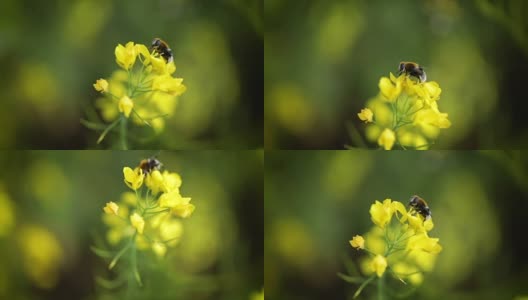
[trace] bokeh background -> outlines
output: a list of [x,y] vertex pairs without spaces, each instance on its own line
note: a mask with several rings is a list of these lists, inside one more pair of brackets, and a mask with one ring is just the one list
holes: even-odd
[[[99,132],[93,132],[80,125],[80,118],[96,121],[99,112],[93,110],[95,100],[100,96],[92,86],[96,79],[109,77],[113,71],[119,68],[115,62],[114,50],[118,43],[124,44],[130,41],[149,45],[154,37],[162,37],[172,48],[177,69],[175,76],[183,78],[188,90],[181,96],[175,113],[169,118],[163,135],[147,144],[142,145],[143,149],[171,149],[208,148],[253,149],[263,146],[263,9],[262,0],[222,0],[218,1],[162,0],[152,1],[130,0],[80,0],[66,1],[2,0],[0,4],[0,62],[3,71],[0,77],[0,127],[0,149],[94,149]],[[108,144],[99,147],[108,148]]]
[[521,0],[476,0],[472,1],[440,0],[417,1],[413,0],[392,1],[386,0],[366,1],[362,0],[298,1],[269,0],[265,2],[264,11],[266,20],[265,37],[265,147],[272,149],[343,149],[345,144],[357,147],[359,143],[352,143],[347,124],[363,134],[364,126],[356,115],[367,101],[377,95],[379,78],[396,72],[400,61],[414,61],[424,66],[430,81],[437,81],[442,89],[439,107],[442,112],[448,112],[453,127],[442,131],[433,148],[438,149],[516,149],[527,146],[528,128],[524,110],[519,107],[525,107],[524,76],[528,71],[528,4]]
[[[351,247],[349,241],[354,235],[367,233],[373,225],[370,219],[369,208],[377,200],[391,199],[407,203],[413,194],[420,195],[427,201],[432,211],[435,226],[429,236],[438,237],[443,249],[432,272],[425,275],[423,284],[407,299],[513,299],[518,296],[528,296],[528,268],[526,230],[528,223],[526,212],[528,208],[528,153],[493,151],[472,152],[464,151],[429,151],[424,153],[363,151],[271,151],[266,153],[265,180],[265,231],[264,244],[266,297],[273,300],[330,299],[351,299],[358,286],[347,283],[337,276],[337,272],[348,273],[345,265],[349,262],[357,267],[360,258],[366,254]],[[375,284],[364,289],[359,299],[377,299]],[[409,291],[409,287],[396,280],[390,280],[397,292]]]
[[[0,165],[5,172],[0,177],[0,299],[122,299],[127,287],[117,290],[118,294],[111,294],[95,281],[95,276],[110,279],[116,274],[107,270],[108,262],[97,256],[90,250],[90,246],[102,243],[107,229],[102,220],[102,208],[108,201],[118,201],[122,193],[131,190],[123,183],[123,166],[136,166],[140,160],[157,153],[137,151],[18,151],[0,153]],[[221,299],[248,300],[251,294],[263,288],[263,151],[216,151],[170,152],[162,151],[158,156],[168,171],[180,173],[183,181],[181,195],[191,197],[196,209],[190,218],[183,220],[184,232],[179,245],[169,250],[165,259],[157,263],[140,254],[139,258],[144,287],[136,290],[130,299]]]

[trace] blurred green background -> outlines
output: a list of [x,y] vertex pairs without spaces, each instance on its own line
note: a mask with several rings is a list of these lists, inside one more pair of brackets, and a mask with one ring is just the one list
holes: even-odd
[[66,1],[2,0],[0,4],[0,62],[3,71],[0,77],[0,127],[0,148],[35,149],[75,149],[94,148],[99,133],[84,129],[78,121],[90,114],[98,94],[92,86],[96,79],[109,77],[118,67],[115,61],[114,50],[118,43],[124,44],[130,41],[149,45],[154,37],[161,37],[171,45],[177,70],[174,76],[183,78],[188,90],[180,98],[176,111],[168,120],[164,133],[159,138],[145,145],[143,149],[164,149],[215,148],[245,149],[262,147],[263,115],[263,0],[228,0],[210,1],[172,0],[167,1],[81,0]]
[[[3,170],[10,170],[0,175],[0,299],[124,299],[119,296],[113,297],[96,283],[94,277],[113,278],[112,273],[107,270],[108,263],[90,251],[90,247],[105,237],[107,228],[102,222],[103,208],[108,201],[118,201],[122,193],[130,190],[123,182],[123,166],[137,166],[140,160],[157,153],[145,151],[19,151],[0,153],[0,164]],[[166,258],[159,263],[146,263],[147,257],[139,256],[144,287],[135,291],[133,299],[249,299],[250,294],[261,290],[263,283],[263,153],[259,151],[219,151],[169,152],[163,151],[156,157],[163,162],[166,170],[179,173],[183,180],[181,194],[191,198],[196,210],[190,218],[183,220],[184,231],[182,239],[176,247],[169,249]]]
[[348,121],[363,134],[365,127],[356,115],[369,99],[377,95],[379,78],[396,72],[399,61],[414,61],[424,66],[429,80],[438,82],[443,91],[438,106],[442,112],[448,112],[453,127],[443,130],[433,149],[516,149],[527,146],[528,128],[525,113],[520,107],[525,107],[524,76],[528,71],[528,6],[524,0],[477,0],[473,1],[439,0],[368,1],[364,0],[300,1],[269,0],[265,2],[264,12],[266,20],[264,49],[265,53],[265,147],[272,149],[343,149],[345,144],[353,144],[345,125]]
[[[360,258],[366,254],[351,247],[349,241],[354,235],[366,233],[373,225],[368,210],[375,200],[383,201],[386,197],[407,204],[413,194],[421,195],[430,205],[435,226],[429,235],[439,238],[443,249],[432,272],[425,275],[424,282],[409,299],[509,299],[521,295],[527,296],[528,267],[526,234],[528,202],[528,153],[493,151],[472,152],[464,151],[429,151],[424,153],[363,151],[271,151],[266,153],[265,179],[264,226],[265,288],[267,299],[279,300],[314,299],[351,299],[358,286],[347,283],[337,276],[338,272],[347,273],[344,262],[351,260],[357,265]],[[375,288],[371,284],[363,292],[360,299],[376,299]],[[409,288],[395,280],[390,280],[398,292]]]

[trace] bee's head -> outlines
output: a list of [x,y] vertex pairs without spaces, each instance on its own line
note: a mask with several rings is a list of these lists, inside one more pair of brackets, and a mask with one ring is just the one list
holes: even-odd
[[403,72],[405,68],[405,64],[404,62],[400,62],[399,66],[398,68],[399,72]]
[[161,40],[159,38],[155,38],[152,42],[151,46],[152,48],[159,47],[161,43]]
[[414,195],[415,196],[412,196],[409,202],[410,207],[411,206],[415,206],[417,205],[419,200],[418,201],[418,196]]

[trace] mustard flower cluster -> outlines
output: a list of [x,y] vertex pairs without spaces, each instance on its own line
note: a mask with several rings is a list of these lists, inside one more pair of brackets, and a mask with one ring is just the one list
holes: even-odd
[[363,273],[370,276],[355,294],[359,294],[364,286],[374,279],[382,280],[386,273],[404,283],[408,282],[413,285],[419,285],[423,280],[424,272],[432,272],[438,253],[443,251],[438,238],[429,237],[429,233],[434,227],[432,218],[425,218],[413,209],[408,210],[401,202],[386,199],[382,202],[376,201],[370,208],[371,219],[374,224],[371,230],[363,236],[359,235],[354,236],[349,242],[354,249],[365,251],[369,255],[360,263]]
[[[182,220],[191,216],[195,208],[189,197],[184,197],[180,194],[181,178],[179,174],[173,172],[154,170],[145,174],[141,168],[137,167],[133,169],[129,167],[123,168],[124,182],[132,191],[123,193],[118,203],[112,201],[107,203],[103,209],[103,221],[108,227],[106,238],[111,246],[122,246],[121,250],[114,256],[110,263],[109,268],[113,268],[121,257],[127,252],[136,258],[136,251],[151,251],[159,258],[164,257],[169,248],[176,246],[179,242],[183,233],[183,227]],[[132,265],[137,281],[141,284],[139,273],[134,258]]]
[[165,126],[165,118],[173,114],[177,104],[178,97],[186,91],[186,86],[182,83],[184,79],[171,76],[177,70],[173,60],[167,61],[155,51],[150,51],[145,45],[129,42],[124,46],[120,44],[115,48],[116,62],[121,69],[117,70],[107,79],[98,79],[92,86],[105,97],[98,98],[95,105],[104,121],[111,124],[105,126],[82,120],[83,124],[92,129],[103,130],[97,142],[101,142],[107,134],[119,125],[119,132],[122,148],[127,149],[127,128],[129,119],[134,125],[151,127],[156,134],[161,132]]
[[368,124],[366,130],[366,138],[372,142],[376,142],[382,149],[391,150],[398,144],[403,150],[407,148],[425,150],[431,145],[438,136],[441,129],[449,128],[451,124],[448,118],[448,114],[439,111],[438,102],[442,90],[436,82],[420,82],[405,73],[396,78],[391,72],[389,78],[383,76],[379,82],[379,95],[367,102],[367,106],[358,113],[358,118]]

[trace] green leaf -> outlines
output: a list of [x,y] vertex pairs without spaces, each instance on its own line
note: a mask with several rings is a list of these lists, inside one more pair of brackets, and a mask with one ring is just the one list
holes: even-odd
[[337,273],[338,276],[345,281],[350,283],[359,284],[363,283],[365,280],[364,278],[360,277],[346,275],[342,273]]
[[100,257],[107,258],[111,258],[113,255],[114,254],[110,251],[105,250],[98,248],[94,246],[90,246],[90,248],[92,251],[93,252]]

